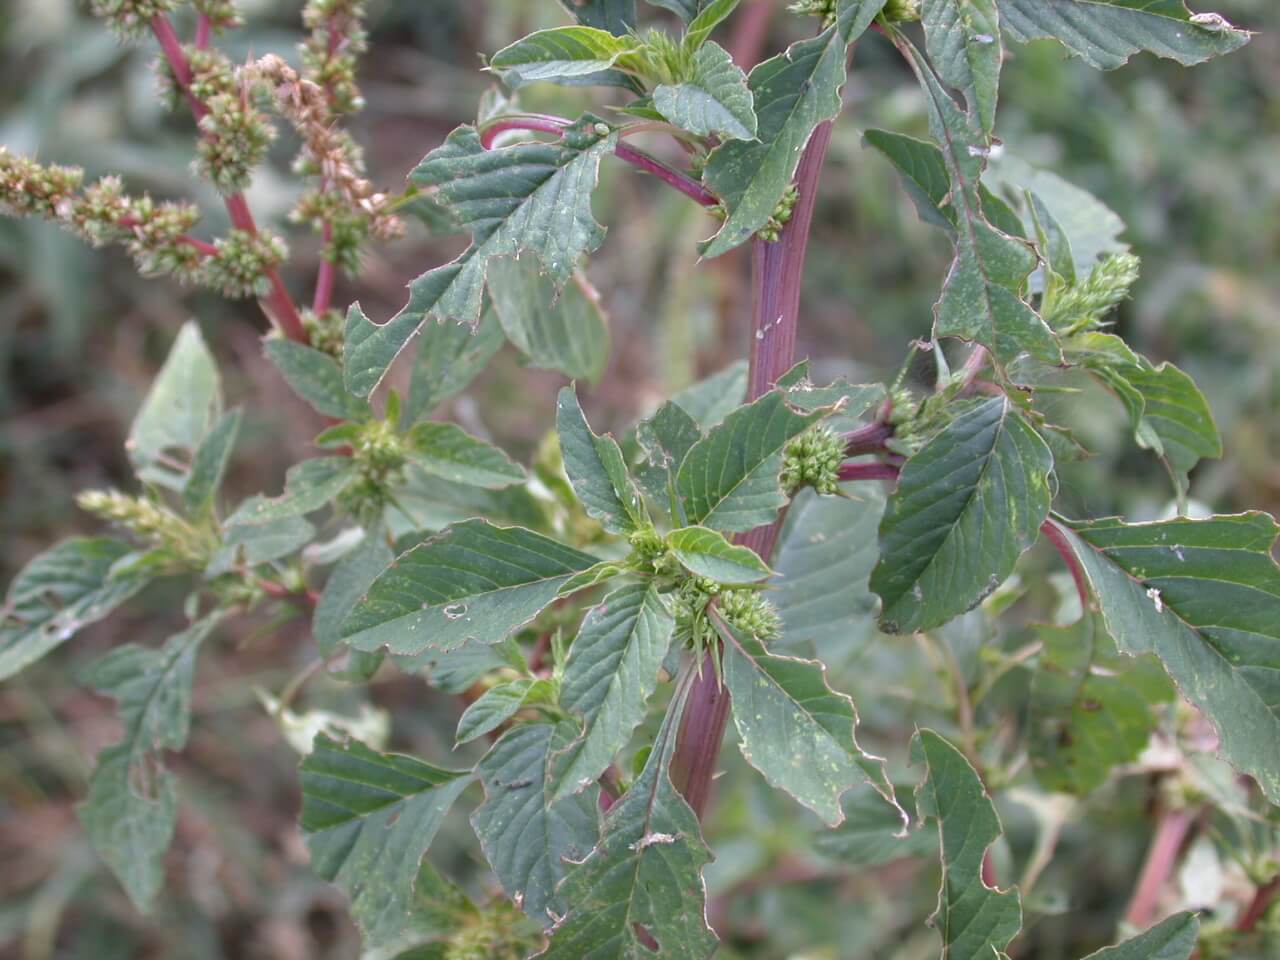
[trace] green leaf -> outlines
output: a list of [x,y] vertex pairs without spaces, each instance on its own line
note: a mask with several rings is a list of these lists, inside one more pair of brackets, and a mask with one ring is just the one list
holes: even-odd
[[881,626],[893,634],[930,629],[974,607],[1010,575],[1020,555],[1035,542],[1052,500],[1048,480],[1054,464],[1048,447],[1002,395],[970,405],[905,464],[880,526],[881,557],[870,578],[871,587],[882,599]]
[[974,120],[961,111],[930,66],[910,42],[900,37],[897,44],[907,57],[924,91],[932,137],[941,147],[951,185],[951,205],[955,218],[955,257],[935,309],[935,336],[961,338],[982,344],[1003,365],[1025,352],[1052,363],[1061,361],[1061,351],[1051,330],[1021,296],[1028,277],[1039,261],[1030,245],[992,226],[984,214],[980,179],[989,151],[988,140]]
[[322,351],[291,340],[280,338],[272,338],[265,341],[264,348],[267,357],[294,391],[320,414],[341,419],[357,419],[368,414],[368,403],[349,394],[344,385],[341,367],[333,357]]
[[1069,285],[1075,284],[1077,279],[1075,261],[1068,236],[1042,199],[1032,191],[1028,190],[1025,195],[1029,214],[1033,224],[1038,247],[1047,268]]
[[446,652],[470,641],[496,645],[551,603],[566,580],[596,563],[596,558],[520,527],[498,527],[478,518],[455,524],[399,557],[379,576],[343,626],[344,641],[356,648],[373,652],[385,646],[394,654],[414,655],[430,649]]
[[314,527],[300,516],[288,516],[266,522],[224,526],[222,547],[214,557],[205,572],[208,578],[228,572],[239,563],[251,566],[271,562],[292,554],[310,542],[316,533]]
[[494,730],[512,718],[528,701],[538,696],[545,697],[551,688],[550,682],[524,677],[491,687],[468,706],[459,720],[456,733],[456,743],[461,744],[469,742]]
[[1181,0],[996,0],[1006,29],[1019,43],[1042,38],[1056,39],[1071,53],[1097,69],[1113,69],[1125,64],[1132,55],[1144,50],[1189,66],[1238,49],[1250,40],[1248,32],[1234,28],[1216,13],[1191,15]]
[[87,679],[99,692],[115,698],[125,730],[121,741],[102,751],[89,782],[89,793],[76,810],[93,846],[115,874],[138,909],[147,911],[164,882],[163,858],[170,844],[176,820],[177,796],[173,775],[159,762],[162,750],[179,750],[185,745],[189,727],[190,699],[197,649],[219,620],[214,615],[196,623],[168,640],[162,648],[154,650],[131,644],[115,649],[91,667]]
[[436,912],[421,893],[441,885],[423,858],[454,802],[471,781],[470,774],[439,769],[410,756],[379,753],[352,739],[342,744],[321,733],[300,768],[303,802],[300,824],[315,873],[340,887],[350,897],[352,914],[361,930],[366,951],[385,951],[386,956],[440,936]]
[[507,337],[532,365],[538,368],[562,372],[568,377],[599,383],[609,360],[610,338],[606,317],[597,292],[579,271],[561,291],[543,274],[537,261],[529,256],[515,260],[507,258],[494,259],[489,266],[489,289],[494,311]]
[[582,24],[591,27],[607,30],[614,35],[621,36],[628,34],[636,25],[635,0],[560,0],[561,4]]
[[526,142],[486,151],[474,126],[460,126],[416,168],[410,178],[421,188],[436,187],[436,198],[449,205],[472,235],[473,244],[455,261],[426,272],[410,283],[410,299],[400,313],[381,326],[372,323],[355,303],[349,311],[344,352],[347,389],[366,397],[417,329],[430,320],[478,322],[490,258],[517,256],[526,250],[537,258],[557,288],[568,280],[581,257],[601,245],[605,230],[594,221],[590,198],[596,184],[600,159],[613,151],[618,135],[592,115],[583,115],[556,143]]
[[656,688],[659,670],[668,654],[674,629],[673,617],[653,582],[625,585],[607,595],[602,603],[589,611],[572,646],[561,687],[560,707],[581,718],[585,734],[565,750],[556,797],[587,788],[600,777],[646,716],[648,701]]
[[1089,955],[1085,960],[1188,960],[1195,949],[1200,925],[1196,914],[1183,912],[1172,916],[1141,934],[1113,947],[1105,948]]
[[312,632],[320,654],[328,659],[339,648],[341,637],[341,625],[378,576],[395,558],[379,528],[365,530],[362,540],[336,564],[316,605],[312,619]]
[[931,920],[943,939],[943,956],[951,960],[990,960],[994,957],[1004,957],[1004,950],[1021,929],[1021,907],[1018,891],[999,892],[986,886],[982,878],[982,863],[987,849],[1001,834],[1000,820],[978,775],[963,754],[934,731],[921,729],[912,741],[913,763],[925,763],[927,776],[915,793],[919,815],[937,821],[941,840],[942,882],[937,909]]
[[482,314],[479,324],[473,328],[469,323],[445,321],[423,325],[418,335],[408,398],[403,415],[404,423],[412,423],[447,399],[464,390],[484,368],[503,345],[503,331],[493,310],[487,308]]
[[745,360],[737,362],[714,374],[676,393],[671,400],[689,414],[703,430],[711,429],[746,401],[748,365]]
[[667,401],[654,414],[638,423],[636,430],[636,438],[639,454],[634,473],[638,483],[658,504],[667,505],[674,499],[675,482],[678,471],[689,451],[704,435],[695,419],[674,401]]
[[611,435],[597,436],[591,430],[585,418],[573,387],[563,387],[558,396],[556,424],[566,473],[575,492],[589,515],[598,520],[611,532],[626,535],[644,526],[649,522],[639,494],[628,473],[625,460],[617,443]]
[[60,543],[32,559],[13,580],[0,615],[0,680],[7,679],[70,639],[82,628],[104,618],[147,584],[144,576],[112,575],[113,568],[133,552],[127,544],[107,538],[73,538]]
[[812,490],[802,492],[792,503],[775,554],[774,564],[779,576],[770,595],[783,622],[782,642],[787,646],[811,650],[829,666],[858,655],[875,635],[876,600],[867,583],[878,556],[877,530],[886,500],[878,484],[846,484],[844,490],[856,499],[817,496]]
[[476,767],[485,791],[485,800],[470,818],[485,856],[504,889],[529,916],[547,925],[550,911],[562,916],[570,902],[557,888],[568,871],[568,862],[587,855],[599,836],[598,788],[554,800],[554,787],[564,763],[556,757],[576,736],[576,727],[568,722],[557,725],[538,723],[520,724],[505,732]]
[[935,853],[938,848],[938,840],[920,829],[903,835],[903,814],[914,821],[916,810],[910,790],[895,788],[896,809],[875,792],[865,791],[847,795],[843,802],[844,821],[837,827],[817,833],[814,839],[815,847],[824,857],[839,861],[844,867],[873,867],[907,858],[923,857]]
[[684,41],[685,49],[700,50],[707,41],[710,35],[717,26],[731,15],[741,0],[697,0],[697,14],[688,23]]
[[431,421],[417,424],[407,433],[406,456],[410,464],[426,472],[456,483],[463,483],[491,489],[501,488],[523,481],[526,476],[524,469],[513,461],[501,450],[472,436],[456,424]]
[[305,515],[319,510],[339,495],[356,478],[356,465],[350,457],[320,457],[303,461],[287,470],[284,493],[279,497],[269,498],[259,495],[245,500],[225,522],[226,527],[249,525],[256,526]]
[[190,513],[198,514],[210,506],[220,487],[239,433],[242,417],[241,411],[236,409],[223,416],[204,437],[195,451],[190,472],[182,492],[184,505]]
[[611,69],[623,55],[639,51],[643,45],[633,36],[611,34],[608,30],[578,25],[536,31],[495,53],[489,62],[489,68],[499,75],[508,86],[515,88],[537,81],[558,82],[586,77]]
[[729,532],[744,531],[773,521],[786,500],[779,482],[784,450],[789,441],[829,413],[829,408],[801,413],[791,409],[781,392],[775,390],[733,412],[691,448],[677,474],[676,489],[684,503],[687,522]]
[[747,84],[747,77],[733,61],[729,53],[714,42],[700,48],[694,56],[691,75],[680,83],[658,85],[653,92],[654,106],[661,115],[673,124],[700,136],[717,136],[724,140],[733,139],[754,140],[757,132],[757,120],[752,93]]
[[970,115],[976,117],[984,134],[989,138],[993,130],[1003,52],[996,0],[923,0],[920,10],[929,57],[944,83],[964,94]]
[[715,623],[724,643],[724,679],[731,697],[733,718],[744,758],[775,788],[785,791],[832,826],[842,823],[841,798],[848,790],[868,783],[891,805],[894,801],[882,759],[864,752],[855,741],[857,714],[851,699],[830,689],[826,681],[826,668],[819,662],[768,653],[758,639],[737,633],[721,623]]
[[483,516],[495,523],[549,530],[546,505],[532,493],[527,485],[511,486],[497,491],[457,484],[416,471],[409,471],[404,483],[395,492],[397,505],[386,510],[385,520],[396,535],[436,531],[456,522],[477,516]]
[[804,148],[819,123],[835,118],[841,107],[841,89],[846,79],[846,48],[866,30],[884,5],[884,0],[839,0],[836,22],[817,37],[794,43],[783,53],[756,66],[748,77],[758,122],[755,141],[734,140],[721,145],[709,156],[703,179],[720,198],[728,215],[719,232],[703,247],[703,256],[715,258],[747,241],[770,220],[791,183]]
[[132,425],[125,447],[136,474],[141,481],[176,491],[184,489],[189,471],[174,465],[175,461],[189,460],[209,430],[222,415],[221,387],[214,359],[194,322],[187,322],[182,328]]
[[695,18],[704,7],[708,6],[711,0],[648,0],[650,5],[666,9],[676,14],[687,24]]
[[951,182],[941,150],[933,144],[901,134],[877,129],[867,129],[864,134],[865,142],[883,154],[897,170],[921,220],[943,229],[954,235],[955,227],[953,220],[942,209],[948,202],[951,189]]
[[471,643],[447,652],[429,651],[412,658],[398,658],[402,669],[421,672],[435,688],[451,694],[463,694],[488,672],[504,668],[523,670],[528,669],[524,656],[515,640],[509,638],[496,645]]
[[1277,672],[1280,656],[1280,570],[1270,552],[1280,530],[1273,518],[1260,512],[1195,520],[1181,519],[1129,525],[1115,518],[1075,524],[1063,535],[1078,559],[1097,598],[1109,631],[1121,651],[1133,655],[1155,653],[1186,698],[1198,705],[1219,732],[1221,756],[1256,779],[1271,803],[1280,803],[1280,683]]
[[672,960],[705,960],[713,955],[718,943],[705,920],[706,896],[701,870],[712,858],[702,838],[698,818],[671,783],[668,773],[684,697],[676,696],[641,773],[606,815],[599,843],[581,863],[575,863],[557,893],[570,909],[553,926],[548,947],[537,956],[546,960],[580,960],[586,956],[630,960],[658,956]]
[[1067,627],[1037,626],[1036,634],[1044,646],[1031,681],[1030,744],[1031,766],[1038,782],[1048,791],[1085,795],[1103,784],[1114,767],[1134,761],[1147,744],[1155,727],[1153,705],[1172,699],[1173,690],[1155,658],[1132,659],[1118,656],[1113,642],[1091,612]]
[[765,563],[751,548],[732,544],[719,532],[703,527],[685,527],[669,532],[665,542],[682,566],[691,573],[724,584],[739,584],[754,583],[774,574]]

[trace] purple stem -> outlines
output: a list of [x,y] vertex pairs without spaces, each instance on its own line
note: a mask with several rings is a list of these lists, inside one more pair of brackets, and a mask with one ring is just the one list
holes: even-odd
[[844,435],[846,445],[845,456],[850,458],[867,454],[883,452],[886,448],[885,444],[894,434],[894,427],[882,421],[877,421],[859,428]]
[[1042,534],[1055,548],[1071,572],[1082,606],[1082,610],[1087,611],[1091,605],[1090,593],[1083,570],[1061,527],[1051,519],[1046,519],[1041,526],[1040,530]]
[[[796,180],[800,196],[778,243],[753,240],[754,319],[752,332],[748,398],[753,401],[772,389],[777,379],[794,364],[800,288],[809,232],[815,206],[818,180],[831,136],[831,123],[823,123],[814,132],[798,166]],[[700,819],[704,815],[709,800],[711,784],[728,717],[730,701],[727,689],[721,686],[709,655],[689,695],[670,768],[671,779]],[[781,519],[739,535],[734,540],[767,559],[772,553],[781,525]]]
[[898,478],[900,471],[898,467],[890,464],[876,463],[845,463],[839,468],[838,475],[839,480],[844,481],[871,480],[891,480]]

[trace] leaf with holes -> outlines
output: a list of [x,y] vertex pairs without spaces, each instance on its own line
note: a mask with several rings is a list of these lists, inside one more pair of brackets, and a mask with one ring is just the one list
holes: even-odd
[[435,187],[437,198],[449,206],[472,236],[472,245],[453,262],[426,272],[410,283],[410,299],[401,312],[383,325],[373,324],[355,303],[348,314],[343,361],[347,386],[356,396],[367,396],[382,379],[388,367],[418,329],[428,321],[461,321],[475,325],[479,320],[489,259],[501,256],[512,257],[527,252],[536,257],[557,288],[568,280],[581,257],[601,245],[605,231],[595,220],[590,207],[601,158],[615,149],[617,134],[592,115],[584,115],[554,143],[526,142],[487,151],[473,126],[460,126],[414,170],[410,177],[420,188]]
[[444,770],[405,755],[380,753],[352,739],[342,744],[321,733],[300,768],[303,800],[300,824],[315,873],[340,887],[351,898],[351,910],[362,933],[366,951],[385,951],[386,956],[440,937],[437,912],[419,891],[444,886],[423,859],[450,808],[472,779],[469,773]]
[[1021,929],[1021,905],[1017,891],[1000,892],[989,888],[981,877],[985,851],[1001,836],[1001,824],[991,801],[976,771],[963,754],[934,731],[920,730],[912,741],[912,761],[926,766],[926,778],[916,791],[916,805],[920,817],[934,819],[939,828],[942,869],[942,883],[936,912],[931,920],[943,940],[943,956],[951,960],[987,960],[1004,956],[1004,950]]
[[1271,554],[1280,526],[1266,513],[1249,513],[1196,520],[1180,519],[1130,525],[1116,518],[1071,524],[1063,535],[1079,561],[1096,596],[1109,631],[1121,651],[1133,655],[1155,653],[1183,694],[1198,706],[1218,730],[1221,756],[1256,780],[1272,803],[1280,803],[1280,699],[1277,695],[1277,666],[1280,662],[1280,570]]
[[343,625],[343,641],[354,648],[374,652],[385,647],[394,654],[415,655],[427,650],[448,651],[469,642],[497,644],[534,617],[555,599],[564,582],[597,563],[597,559],[539,534],[517,527],[497,527],[479,518],[457,523],[399,557],[378,577]]
[[974,403],[905,463],[880,526],[881,557],[871,577],[871,587],[882,598],[881,626],[893,633],[930,629],[976,606],[1011,574],[1018,557],[1035,542],[1050,505],[1049,477],[1054,464],[1048,446],[1020,417],[1006,398],[998,397]]

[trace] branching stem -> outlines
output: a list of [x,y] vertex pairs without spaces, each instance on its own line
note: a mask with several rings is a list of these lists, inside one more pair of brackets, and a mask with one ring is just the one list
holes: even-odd
[[1055,548],[1070,571],[1080,599],[1083,611],[1091,607],[1091,596],[1084,572],[1078,560],[1067,541],[1065,532],[1053,519],[1048,519],[1041,525],[1040,532]]

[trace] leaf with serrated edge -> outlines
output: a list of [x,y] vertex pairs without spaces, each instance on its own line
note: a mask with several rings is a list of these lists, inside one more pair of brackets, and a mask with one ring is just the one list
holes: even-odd
[[470,704],[459,719],[456,734],[456,743],[461,744],[469,742],[494,730],[512,718],[524,705],[535,685],[546,682],[528,678],[519,678],[490,688]]
[[414,655],[427,650],[447,651],[471,642],[496,644],[529,621],[555,599],[561,586],[574,575],[594,565],[598,559],[524,528],[494,526],[479,518],[455,524],[396,559],[376,580],[343,625],[344,643],[371,652],[385,647],[395,654]]
[[267,340],[264,345],[266,356],[281,374],[292,389],[318,412],[327,416],[343,419],[355,419],[368,414],[368,402],[347,393],[341,368],[333,357],[322,351],[291,340],[276,338]]
[[755,401],[733,411],[690,449],[676,477],[676,489],[683,501],[687,522],[730,532],[744,531],[773,521],[779,509],[787,502],[779,482],[784,448],[790,440],[833,411],[829,407],[801,413],[791,409],[781,392],[774,390]]
[[1022,288],[1038,261],[1033,249],[1025,242],[994,227],[983,214],[980,179],[989,149],[987,140],[971,118],[964,114],[943,86],[930,65],[909,41],[900,36],[896,41],[915,72],[925,95],[931,134],[941,148],[951,183],[951,205],[955,214],[955,257],[934,310],[936,337],[956,337],[976,342],[990,350],[999,364],[1005,364],[1025,352],[1052,363],[1061,361],[1061,351],[1052,331],[1022,297]]
[[929,856],[937,851],[937,840],[919,829],[903,836],[903,813],[913,821],[915,816],[914,796],[909,788],[895,787],[896,808],[886,803],[883,797],[871,791],[861,791],[845,795],[842,804],[845,819],[838,827],[818,831],[814,837],[815,849],[825,857],[837,861],[844,867],[872,867],[902,859]]
[[937,909],[931,921],[943,939],[942,955],[949,960],[989,960],[1004,956],[1004,950],[1021,929],[1021,905],[1017,890],[1002,892],[989,888],[982,879],[982,865],[986,851],[1001,834],[1000,820],[978,775],[963,754],[934,731],[919,730],[912,742],[912,762],[926,765],[926,777],[915,793],[919,816],[935,819],[939,828],[942,869],[942,880]]
[[720,198],[729,214],[719,232],[701,250],[705,257],[717,257],[747,241],[769,221],[792,181],[803,150],[818,125],[837,116],[841,106],[840,92],[846,78],[846,50],[869,26],[884,4],[884,0],[839,0],[836,23],[814,38],[794,43],[785,52],[756,66],[748,76],[755,105],[758,141],[735,140],[721,145],[708,158],[704,177],[709,186]]
[[729,53],[715,43],[708,43],[697,51],[691,76],[679,84],[663,84],[656,87],[653,94],[654,107],[672,124],[700,136],[718,136],[724,140],[732,139],[751,140],[756,138],[757,120],[754,110],[754,100],[742,70],[734,63]]
[[573,644],[561,687],[560,706],[583,720],[585,734],[566,749],[556,797],[582,790],[598,779],[646,716],[648,701],[657,687],[658,673],[669,651],[675,620],[652,582],[626,585],[607,595],[599,606],[590,609]]
[[445,400],[464,390],[483,369],[504,344],[503,330],[493,310],[486,309],[477,326],[447,321],[422,325],[415,346],[416,353],[410,382],[409,395],[403,411],[404,421],[410,424]]
[[1154,652],[1185,696],[1199,707],[1218,730],[1222,757],[1256,779],[1271,803],[1280,803],[1280,645],[1280,570],[1270,552],[1280,531],[1274,518],[1263,512],[1195,519],[1128,524],[1116,518],[1071,524],[1062,534],[1085,571],[1110,632],[1121,651],[1136,655]]
[[511,44],[494,54],[488,65],[508,86],[519,87],[532,82],[573,80],[609,70],[626,54],[636,52],[642,45],[633,37],[615,35],[606,30],[579,25],[552,28],[535,32]]
[[[668,508],[674,496],[676,475],[688,452],[704,435],[695,418],[674,401],[668,401],[650,416],[637,425],[636,434],[638,457],[634,470],[634,475],[639,485],[658,503]],[[674,517],[673,522],[679,522],[679,517]]]
[[993,131],[1000,72],[1003,54],[996,0],[923,0],[920,11],[929,56],[944,83],[964,94],[971,114],[975,115],[983,132],[989,137]]
[[1133,659],[1117,655],[1111,639],[1091,612],[1069,627],[1038,626],[1036,632],[1044,646],[1032,677],[1029,752],[1032,771],[1045,790],[1083,795],[1102,785],[1114,767],[1135,761],[1155,729],[1154,705],[1172,699],[1173,691],[1156,658]]
[[588,515],[600,521],[609,532],[628,534],[645,525],[647,519],[640,495],[628,473],[625,460],[617,443],[611,435],[598,436],[592,432],[586,420],[573,387],[563,387],[558,396],[556,424],[566,474]]
[[580,270],[561,290],[543,273],[537,260],[527,255],[517,259],[495,258],[489,264],[488,285],[494,313],[508,339],[533,367],[560,372],[571,378],[599,383],[609,361],[610,337],[607,319],[599,294]]
[[832,826],[840,825],[844,817],[840,798],[852,788],[867,783],[891,805],[896,801],[881,758],[864,752],[855,741],[857,714],[851,699],[832,690],[827,684],[825,667],[819,662],[768,653],[758,639],[735,632],[714,616],[713,621],[724,643],[724,675],[743,756],[776,788],[785,791]]
[[1104,948],[1088,956],[1083,960],[1188,960],[1195,949],[1200,925],[1199,919],[1195,914],[1184,912],[1172,916],[1142,933],[1115,946]]
[[598,132],[599,119],[586,114],[554,143],[524,142],[490,151],[483,148],[478,130],[471,126],[459,127],[415,169],[410,178],[421,188],[435,187],[437,198],[448,205],[472,236],[472,245],[453,262],[426,272],[410,283],[410,299],[401,312],[383,325],[373,324],[354,303],[347,317],[344,365],[347,387],[357,396],[368,396],[415,332],[429,320],[479,321],[488,259],[499,256],[516,256],[526,251],[538,259],[556,287],[565,284],[582,256],[600,246],[605,232],[592,216],[591,201],[601,157],[613,151],[618,137],[614,131]]
[[434,917],[417,896],[420,873],[431,870],[422,860],[453,803],[472,780],[470,774],[439,769],[410,756],[380,753],[352,739],[342,744],[321,733],[300,768],[303,803],[300,824],[315,873],[341,887],[351,899],[351,911],[362,932],[366,949],[388,956],[439,936]]
[[1189,66],[1235,50],[1248,42],[1250,35],[1233,27],[1217,13],[1190,15],[1180,0],[997,0],[1004,27],[1015,40],[1022,42],[1044,38],[1056,39],[1069,51],[1098,69],[1113,69],[1125,64],[1132,55],[1144,50]]
[[205,435],[194,453],[190,471],[182,491],[183,502],[189,512],[198,514],[210,506],[220,487],[239,433],[242,417],[241,410],[235,409],[223,416]]
[[488,862],[505,890],[529,916],[546,925],[550,910],[562,915],[569,903],[556,889],[568,871],[568,861],[587,855],[599,837],[598,787],[553,801],[556,773],[564,767],[557,754],[575,738],[577,731],[572,723],[527,723],[511,728],[496,742],[476,768],[485,790],[485,799],[470,819]]
[[949,200],[951,182],[941,150],[933,144],[894,132],[869,128],[864,134],[864,140],[888,159],[898,172],[921,220],[943,229],[954,236],[955,224],[943,209]]
[[356,478],[356,466],[350,457],[323,457],[306,460],[287,470],[284,493],[278,497],[255,496],[243,502],[225,523],[229,527],[248,525],[256,526],[302,516],[317,511],[334,499]]
[[770,577],[773,573],[760,557],[748,547],[731,544],[720,532],[703,527],[685,527],[669,532],[665,541],[676,558],[690,573],[725,584],[738,584],[753,583]]
[[407,434],[406,456],[410,464],[426,472],[453,482],[468,484],[490,489],[498,489],[525,480],[525,470],[513,461],[501,450],[472,436],[456,424],[430,421],[417,424]]
[[186,483],[187,471],[173,467],[173,451],[179,451],[190,457],[207,432],[222,415],[221,385],[214,359],[202,337],[198,325],[189,321],[182,328],[131,426],[125,448],[138,479],[180,492]]
[[76,538],[61,542],[33,558],[14,578],[0,614],[0,680],[7,679],[70,639],[83,627],[102,619],[135,594],[148,582],[145,576],[112,575],[112,568],[133,551],[126,543],[106,538]]
[[160,751],[182,749],[189,730],[190,699],[197,650],[220,618],[214,615],[196,623],[154,650],[131,644],[117,648],[93,665],[87,678],[98,691],[117,700],[125,734],[119,742],[102,751],[90,780],[88,796],[76,809],[93,846],[120,881],[136,907],[146,912],[164,882],[163,860],[176,824],[177,796],[173,775],[160,763]]
[[569,909],[552,927],[549,945],[537,956],[546,960],[580,960],[585,957],[606,957],[630,960],[659,956],[673,960],[708,960],[718,944],[705,919],[706,893],[701,870],[712,858],[703,840],[697,816],[671,784],[668,771],[688,685],[673,699],[641,774],[606,815],[599,843],[582,862],[573,864],[557,892]]
[[930,629],[974,607],[1010,575],[1020,555],[1035,542],[1052,500],[1048,480],[1054,464],[1048,447],[1001,395],[971,405],[905,464],[880,526],[881,557],[871,577],[871,587],[883,599],[882,627],[892,633]]

